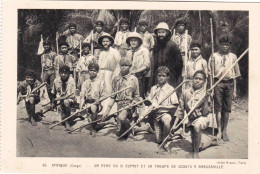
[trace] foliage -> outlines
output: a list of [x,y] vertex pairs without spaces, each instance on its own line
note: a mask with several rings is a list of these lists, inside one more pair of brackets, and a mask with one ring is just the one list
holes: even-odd
[[[213,17],[214,41],[214,48],[217,52],[218,44],[217,39],[221,34],[226,33],[232,37],[232,51],[239,56],[248,46],[249,18],[248,11],[211,11],[159,10],[87,10],[53,10],[25,9],[21,10],[18,10],[18,79],[22,79],[24,69],[28,67],[33,68],[40,74],[39,68],[40,66],[40,57],[36,55],[41,33],[44,39],[48,38],[53,44],[53,48],[55,51],[55,42],[56,32],[63,33],[71,22],[76,23],[78,32],[84,36],[88,35],[93,28],[96,20],[105,20],[105,31],[114,35],[117,30],[116,26],[120,18],[128,18],[130,22],[130,28],[132,32],[137,25],[139,19],[146,19],[149,23],[149,30],[151,33],[158,23],[163,21],[168,23],[170,27],[173,31],[175,22],[178,18],[185,17],[188,23],[187,28],[194,40],[200,40],[202,43],[202,55],[207,61],[211,53],[210,22],[209,23],[210,17]],[[243,81],[239,82],[242,87],[241,90],[242,93],[247,93],[248,81],[248,58],[246,57],[239,62]]]

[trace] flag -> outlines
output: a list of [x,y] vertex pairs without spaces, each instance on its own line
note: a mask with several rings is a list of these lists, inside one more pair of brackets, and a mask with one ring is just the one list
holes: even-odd
[[39,55],[43,54],[44,50],[43,43],[43,38],[41,34],[41,41],[40,39],[38,50],[37,55]]

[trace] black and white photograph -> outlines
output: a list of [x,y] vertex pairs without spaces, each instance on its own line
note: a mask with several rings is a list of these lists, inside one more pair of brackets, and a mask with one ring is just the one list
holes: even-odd
[[17,76],[16,157],[25,157],[128,158],[228,159],[248,159],[248,105],[249,83],[249,11],[221,10],[199,10],[113,9],[24,9],[17,9]]

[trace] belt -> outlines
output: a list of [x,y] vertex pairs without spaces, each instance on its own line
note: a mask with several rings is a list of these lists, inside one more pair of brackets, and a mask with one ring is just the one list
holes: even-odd
[[[228,79],[230,80],[221,80],[222,83],[232,83],[233,81],[233,79]],[[218,81],[220,79],[218,78],[214,78],[215,81]]]
[[50,70],[54,70],[54,67],[48,67],[50,68],[45,68],[42,70],[46,71]]
[[114,70],[106,68],[100,68],[100,70],[105,70],[114,71]]
[[88,71],[82,71],[79,73],[88,73]]

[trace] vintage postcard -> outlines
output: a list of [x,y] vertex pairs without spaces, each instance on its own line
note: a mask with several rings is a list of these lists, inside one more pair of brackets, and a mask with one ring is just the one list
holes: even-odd
[[1,172],[28,173],[155,173],[159,172],[170,173],[174,172],[219,173],[259,173],[259,140],[258,112],[259,63],[257,50],[259,46],[259,15],[260,5],[256,3],[186,2],[91,1],[24,1],[13,0],[3,1],[2,50],[1,136]]

